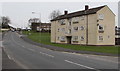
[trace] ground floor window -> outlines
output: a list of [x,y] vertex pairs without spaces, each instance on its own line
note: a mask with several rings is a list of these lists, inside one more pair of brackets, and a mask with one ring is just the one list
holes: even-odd
[[99,36],[99,41],[103,41],[103,36]]
[[81,36],[80,39],[82,42],[84,40],[84,36]]
[[60,41],[65,41],[65,36],[61,36],[60,39]]
[[73,36],[72,39],[72,41],[78,41],[78,36]]

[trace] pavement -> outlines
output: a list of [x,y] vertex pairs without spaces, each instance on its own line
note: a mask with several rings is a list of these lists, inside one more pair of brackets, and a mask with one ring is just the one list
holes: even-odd
[[2,33],[0,31],[0,70],[2,70]]
[[[65,52],[55,51],[38,46],[32,44],[27,42],[20,38],[20,35],[14,32],[9,32],[5,34],[3,40],[3,44],[4,48],[2,49],[5,49],[5,53],[9,56],[9,59],[13,60],[16,64],[20,66],[20,69],[77,69],[80,71],[88,70],[89,71],[108,71],[108,70],[105,69],[110,69],[109,71],[114,71],[118,71],[118,57],[108,56],[91,55],[89,54],[81,54],[71,53]],[[7,69],[9,69],[9,67],[4,68]],[[100,70],[103,69],[105,70]],[[74,71],[76,70],[72,70]]]

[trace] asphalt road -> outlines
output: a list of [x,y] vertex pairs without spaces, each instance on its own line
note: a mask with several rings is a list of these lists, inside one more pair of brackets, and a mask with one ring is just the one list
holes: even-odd
[[16,63],[23,69],[89,69],[93,70],[104,69],[118,69],[118,57],[106,56],[91,55],[87,54],[79,54],[63,52],[49,50],[49,49],[39,47],[35,45],[33,45],[24,41],[20,38],[20,35],[14,32],[10,32],[6,33],[3,39],[3,45],[4,49],[7,54],[9,58],[10,59],[14,61]]

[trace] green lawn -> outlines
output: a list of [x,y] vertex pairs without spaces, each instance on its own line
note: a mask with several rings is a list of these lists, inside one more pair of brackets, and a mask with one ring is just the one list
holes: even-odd
[[[39,43],[47,44],[47,45],[53,45],[53,46],[57,46],[57,47],[69,48],[69,49],[73,49],[73,50],[82,50],[82,51],[94,51],[94,52],[102,52],[102,53],[112,53],[112,54],[118,54],[118,49],[119,47],[116,47],[116,46],[81,46],[81,45],[71,45],[71,44],[55,44],[55,43],[52,43],[50,42],[50,33],[37,33],[32,31],[33,32],[23,31],[23,34],[27,34],[29,39],[30,38],[32,40],[36,42],[39,42]],[[30,35],[29,33],[31,33]],[[28,34],[29,34],[29,35]]]

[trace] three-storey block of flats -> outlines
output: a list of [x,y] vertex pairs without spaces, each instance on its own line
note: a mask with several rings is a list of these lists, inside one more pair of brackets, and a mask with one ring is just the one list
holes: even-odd
[[89,45],[115,45],[115,15],[110,9],[107,5],[102,6],[94,8],[90,8],[90,10],[88,5],[85,5],[85,10],[75,12],[71,13],[68,13],[68,11],[64,11],[64,15],[61,15],[51,20],[51,42],[54,43],[65,43],[72,44]]

